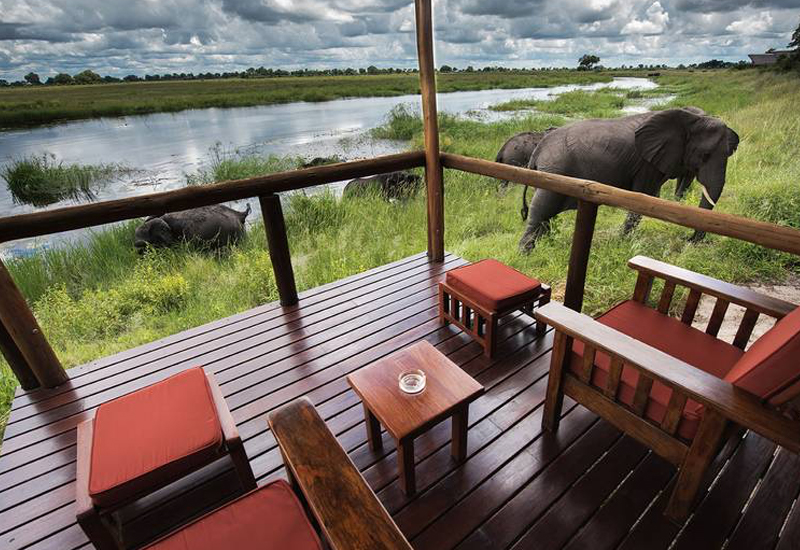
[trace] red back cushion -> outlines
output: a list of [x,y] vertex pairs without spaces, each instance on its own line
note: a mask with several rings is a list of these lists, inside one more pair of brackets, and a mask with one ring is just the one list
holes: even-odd
[[800,306],[777,322],[771,329],[758,339],[738,361],[725,377],[726,380],[768,401],[773,405],[780,405],[800,394]]

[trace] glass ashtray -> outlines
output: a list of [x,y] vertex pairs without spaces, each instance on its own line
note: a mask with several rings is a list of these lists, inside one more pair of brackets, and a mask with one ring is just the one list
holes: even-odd
[[426,383],[426,374],[421,370],[416,369],[401,373],[399,376],[399,386],[401,391],[408,394],[417,394],[424,390]]

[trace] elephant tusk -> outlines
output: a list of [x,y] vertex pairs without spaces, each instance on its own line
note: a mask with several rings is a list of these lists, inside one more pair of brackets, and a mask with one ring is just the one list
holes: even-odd
[[704,187],[706,186],[701,184],[702,193],[703,195],[706,199],[712,206],[716,206],[716,202],[711,198],[706,187]]

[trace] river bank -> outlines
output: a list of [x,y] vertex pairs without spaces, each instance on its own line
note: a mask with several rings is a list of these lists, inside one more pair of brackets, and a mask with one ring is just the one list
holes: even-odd
[[[159,251],[139,259],[131,247],[132,224],[95,234],[88,246],[76,246],[10,262],[8,267],[33,307],[47,337],[66,366],[73,366],[278,299],[261,223],[254,224],[243,243],[224,256],[212,257],[187,250]],[[728,182],[717,209],[800,228],[800,200],[795,182],[800,181],[800,160],[795,153],[800,121],[796,78],[742,71],[669,75],[658,79],[667,92],[676,95],[672,105],[695,105],[721,117],[743,137],[728,166]],[[286,219],[298,287],[305,290],[422,251],[426,241],[424,195],[405,203],[386,203],[378,199],[339,200],[330,190],[314,196],[294,195],[287,199]],[[604,207],[600,212],[587,282],[586,311],[593,314],[630,295],[635,280],[624,263],[635,254],[645,254],[733,282],[780,282],[798,267],[796,258],[714,235],[699,244],[688,243],[689,230],[647,219],[629,238],[619,234],[625,213]],[[552,284],[556,300],[562,296],[575,213],[564,213],[554,220],[552,233],[543,238],[530,256],[519,256],[516,245],[524,225],[519,216],[521,188],[512,186],[507,193],[499,193],[494,182],[477,176],[446,170],[445,177],[446,250],[472,260],[492,256]],[[441,140],[444,150],[492,160],[501,144],[512,134],[566,124],[566,116],[524,112],[512,118],[490,122],[454,117],[442,117]],[[388,123],[382,130],[384,137],[403,138],[405,148],[420,144],[419,122]],[[7,408],[15,383],[6,365],[2,365],[2,394]],[[674,183],[667,183],[661,196],[672,198]],[[700,200],[696,188],[685,201],[694,205]]]
[[[384,75],[330,76],[148,82],[127,82],[111,84],[60,86],[30,86],[0,89],[0,128],[30,127],[70,120],[169,112],[216,107],[224,108],[297,102],[319,102],[345,98],[368,97],[389,97],[419,93],[419,75],[414,73]],[[441,73],[437,79],[439,92],[448,92],[541,87],[569,84],[587,84],[610,81],[613,77],[632,73],[617,71],[542,70],[534,71]]]

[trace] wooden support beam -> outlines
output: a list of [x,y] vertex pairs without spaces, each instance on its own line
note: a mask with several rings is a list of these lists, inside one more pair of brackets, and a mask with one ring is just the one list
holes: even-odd
[[582,310],[587,270],[598,209],[598,205],[580,200],[578,204],[578,208],[568,270],[564,302],[565,306],[578,312]]
[[425,166],[428,214],[428,254],[435,262],[442,262],[444,258],[444,202],[443,171],[440,156],[433,41],[432,6],[431,0],[415,0],[416,26],[424,127],[425,153]]
[[40,386],[39,382],[17,346],[4,326],[0,322],[0,350],[8,363],[15,376],[24,390],[29,390],[34,389]]
[[[57,357],[42,332],[35,318],[4,264],[0,261],[0,322],[5,328],[11,340],[41,386],[48,388],[57,386],[67,382],[68,378]],[[31,381],[29,374],[23,371],[24,383],[30,385]]]
[[260,204],[266,232],[269,251],[280,299],[281,305],[286,306],[296,305],[298,298],[285,223],[279,196],[274,194],[259,196]]

